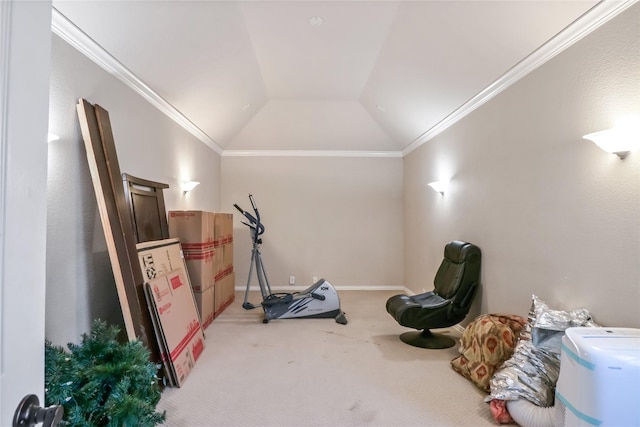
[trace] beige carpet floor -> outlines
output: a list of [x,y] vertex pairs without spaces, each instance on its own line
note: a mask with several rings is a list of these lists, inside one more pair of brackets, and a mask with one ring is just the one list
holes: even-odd
[[[457,347],[443,350],[430,350],[415,348],[400,342],[398,335],[410,329],[399,326],[385,311],[385,301],[396,292],[380,291],[341,291],[341,306],[350,322],[346,325],[336,324],[333,319],[281,319],[263,325],[261,309],[246,311],[241,308],[244,293],[237,293],[235,302],[206,329],[206,348],[183,387],[165,389],[157,409],[166,410],[168,426],[248,426],[300,427],[349,426],[494,426],[487,404],[483,402],[484,394],[468,381],[451,369],[449,361],[457,355]],[[456,330],[448,330],[449,335],[456,336]],[[251,302],[259,302],[257,295]]]

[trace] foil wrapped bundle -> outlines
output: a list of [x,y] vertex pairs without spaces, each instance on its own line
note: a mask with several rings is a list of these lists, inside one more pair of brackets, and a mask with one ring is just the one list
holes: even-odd
[[522,330],[512,357],[503,363],[490,380],[490,394],[484,401],[489,402],[494,399],[503,400],[525,399],[541,407],[548,407],[554,405],[555,386],[559,376],[560,363],[561,340],[567,327],[598,326],[593,321],[589,312],[585,309],[577,309],[569,311],[552,310],[541,300],[533,294],[531,307],[528,317],[528,322]]

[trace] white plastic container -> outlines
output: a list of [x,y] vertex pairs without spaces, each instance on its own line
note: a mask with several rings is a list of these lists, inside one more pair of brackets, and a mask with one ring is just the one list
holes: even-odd
[[585,426],[608,426],[615,427],[640,426],[640,329],[622,328],[613,328],[573,327],[566,330],[562,343],[560,374],[556,390],[556,405],[560,404],[565,407],[564,427]]

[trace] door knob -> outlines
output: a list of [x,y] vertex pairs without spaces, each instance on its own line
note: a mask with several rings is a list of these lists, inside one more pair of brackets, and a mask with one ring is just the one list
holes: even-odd
[[41,408],[39,405],[39,398],[35,395],[31,394],[26,396],[22,399],[15,412],[13,420],[13,427],[32,427],[42,422],[43,427],[54,427],[58,425],[62,419],[64,411],[63,407],[58,405],[53,405],[46,408]]

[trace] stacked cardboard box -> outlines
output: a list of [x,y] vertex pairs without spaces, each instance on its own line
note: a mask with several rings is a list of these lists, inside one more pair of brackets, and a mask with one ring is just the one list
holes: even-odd
[[215,216],[211,213],[200,211],[169,211],[169,233],[172,238],[176,238],[180,240],[183,252],[187,265],[193,290],[197,292],[202,292],[213,286],[215,279],[216,258],[215,249]]
[[229,281],[233,282],[233,218],[232,214],[190,210],[191,211],[169,211],[169,230],[170,236],[180,239],[181,244],[201,318],[203,328],[207,327],[233,300],[234,296],[233,290],[234,282],[229,285]]
[[233,265],[233,215],[228,213],[216,213],[214,226],[215,230],[215,237],[214,244],[216,252],[215,285],[214,317],[217,317],[234,299],[235,275]]

